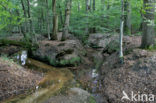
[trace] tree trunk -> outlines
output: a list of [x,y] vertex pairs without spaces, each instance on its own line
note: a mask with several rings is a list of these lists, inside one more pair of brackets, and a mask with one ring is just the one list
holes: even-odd
[[[23,0],[21,0],[22,9],[23,9],[25,19],[27,16],[26,15],[26,11],[25,6]],[[24,30],[22,30],[24,34],[27,30],[27,23],[25,21],[24,25],[25,23],[24,28]]]
[[101,10],[104,11],[105,5],[105,0],[101,0]]
[[125,1],[121,0],[122,6],[122,13],[121,18],[120,31],[120,35],[119,39],[120,45],[120,50],[119,55],[121,63],[123,63],[123,36],[124,22],[124,2]]
[[[96,6],[95,1],[96,0],[93,0],[93,7],[92,8],[94,13],[96,9],[95,4]],[[91,33],[96,33],[96,28],[94,26],[91,31],[93,32]]]
[[62,11],[60,3],[59,5],[59,11],[60,15],[61,27],[64,25],[63,20]]
[[141,21],[139,29],[139,31],[142,31],[143,29],[143,18],[142,7],[140,11],[141,17]]
[[31,40],[33,41],[31,42],[37,42],[37,38],[36,38],[32,24],[32,22],[30,12],[30,2],[31,1],[27,0],[28,12],[27,10],[28,14],[29,24],[30,24],[29,33],[32,34]]
[[142,42],[141,47],[144,48],[149,48],[149,47],[154,45],[154,32],[155,34],[154,25],[155,25],[154,23],[155,15],[154,17],[155,5],[155,0],[144,0],[144,7],[145,11],[146,11],[144,15],[143,26],[143,31]]
[[95,4],[95,0],[93,0],[93,11],[97,10],[96,9]]
[[44,1],[46,2],[47,10],[46,20],[47,22],[47,27],[48,37],[49,41],[51,39],[50,35],[50,31],[49,20],[49,11],[48,4],[48,0]]
[[80,2],[78,0],[78,12],[80,12]]
[[[89,23],[88,16],[86,17],[87,21],[87,24],[85,30],[86,36],[89,36]],[[90,0],[86,0],[86,14],[88,14],[90,10]]]
[[124,0],[124,10],[125,8],[124,12],[125,10],[124,23],[125,21],[124,26],[124,32],[129,35],[131,34],[131,5],[129,0]]
[[29,22],[30,29],[29,27],[29,32],[30,32],[34,31],[32,29],[32,24],[30,12],[30,2],[31,1],[27,0],[27,4],[28,8],[27,11]]
[[72,0],[67,0],[66,4],[66,8],[65,15],[66,16],[65,19],[64,27],[62,35],[62,40],[66,40],[68,38],[69,34],[69,24],[70,18],[71,4]]
[[108,11],[110,8],[110,4],[108,0],[107,9]]
[[90,0],[86,0],[86,12],[88,13],[90,10]]
[[51,38],[51,40],[57,40],[57,36],[58,26],[58,17],[56,13],[56,0],[52,0],[52,4],[53,18],[53,28]]

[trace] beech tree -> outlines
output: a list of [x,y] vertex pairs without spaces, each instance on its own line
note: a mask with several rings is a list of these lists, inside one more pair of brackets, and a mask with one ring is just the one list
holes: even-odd
[[53,40],[57,40],[57,36],[58,28],[58,16],[56,12],[56,0],[52,0],[52,6],[53,20],[53,28],[51,36],[52,41]]
[[66,40],[68,38],[69,34],[69,24],[70,18],[71,4],[72,0],[66,0],[66,4],[65,17],[65,21],[62,35],[62,40]]
[[154,17],[155,5],[155,0],[144,0],[144,8],[145,12],[143,16],[143,31],[142,42],[141,47],[144,48],[148,48],[153,45],[154,45],[154,36],[155,32],[154,28],[155,24],[154,21],[155,15]]
[[[86,0],[86,13],[87,15],[90,11],[91,7],[90,8],[90,3],[91,1],[90,0]],[[88,17],[89,16],[86,17],[87,21],[86,20],[87,24],[85,30],[86,35],[89,35],[89,27],[88,23],[89,25]]]
[[120,38],[119,36],[120,42],[119,40],[120,44],[120,50],[119,54],[121,63],[123,63],[123,46],[122,48],[123,44],[123,36],[124,22],[124,0],[121,0],[121,4],[122,8],[121,6],[122,10],[121,20],[120,23],[121,21],[120,26]]
[[124,32],[129,35],[131,34],[131,4],[130,0],[124,0],[124,7],[125,11],[124,9],[125,13],[124,16],[125,14],[124,19],[124,23],[125,21],[124,26]]

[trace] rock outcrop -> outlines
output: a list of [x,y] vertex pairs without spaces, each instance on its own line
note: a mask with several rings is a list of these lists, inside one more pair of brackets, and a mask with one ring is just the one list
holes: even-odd
[[39,48],[35,51],[33,51],[32,55],[33,57],[38,59],[42,61],[45,61],[52,65],[57,66],[75,66],[79,64],[82,60],[82,59],[86,52],[85,50],[79,41],[79,40],[74,39],[76,40],[57,41],[42,41],[38,44],[40,44]]

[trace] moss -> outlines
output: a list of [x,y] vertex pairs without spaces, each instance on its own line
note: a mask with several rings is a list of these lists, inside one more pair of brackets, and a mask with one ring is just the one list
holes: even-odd
[[80,64],[81,58],[79,57],[75,57],[73,58],[72,58],[68,60],[62,60],[58,63],[61,65],[70,65],[77,66],[78,64],[79,62]]
[[96,103],[96,101],[94,97],[92,96],[91,95],[88,99],[88,103]]
[[33,44],[29,42],[18,41],[14,40],[2,39],[0,39],[0,45],[11,45],[20,46],[20,47],[32,50],[36,50],[34,49],[38,48],[38,44],[33,43],[35,44]]

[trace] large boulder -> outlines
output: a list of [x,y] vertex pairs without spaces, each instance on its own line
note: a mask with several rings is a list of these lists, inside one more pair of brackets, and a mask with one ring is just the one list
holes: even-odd
[[[112,34],[101,34],[98,33],[94,34],[90,34],[88,41],[90,46],[94,48],[102,48],[103,52],[104,53],[111,54],[117,51],[119,51],[119,34],[115,34],[111,35]],[[123,49],[125,54],[129,53],[131,50],[135,48],[140,46],[141,44],[141,36],[124,36],[123,39]]]
[[45,102],[43,103],[96,103],[94,99],[91,95],[91,94],[84,90],[80,88],[72,88],[68,90],[66,94],[67,95],[60,95],[52,97],[48,100]]
[[[156,64],[156,53],[150,51],[138,49],[134,49],[132,52],[124,57],[124,62],[125,62],[122,66],[119,61],[118,54],[116,53],[113,54],[109,57],[107,59],[104,63],[101,70],[101,78],[103,85],[103,93],[105,98],[107,98],[107,101],[110,103],[129,103],[136,100],[142,102],[142,97],[138,98],[143,94],[145,94],[147,95],[147,99],[149,100],[149,94],[151,94],[155,95],[156,93],[156,69],[155,70]],[[125,92],[131,100],[122,99],[124,100],[122,102],[121,99],[124,95]],[[132,101],[132,93],[137,95],[135,100],[133,99]],[[144,97],[143,100],[147,103],[148,101],[146,101],[146,97]]]
[[79,64],[81,61],[84,54],[85,56],[85,50],[79,41],[79,40],[74,39],[76,40],[57,41],[42,41],[38,44],[40,44],[38,49],[35,51],[33,51],[32,55],[33,57],[41,60],[41,61],[45,61],[52,65],[57,66],[75,66]]
[[94,34],[90,34],[88,40],[90,46],[96,48],[105,48],[110,42],[115,40],[119,40],[118,37],[118,35],[113,34],[115,35],[107,34],[103,34],[98,33]]

